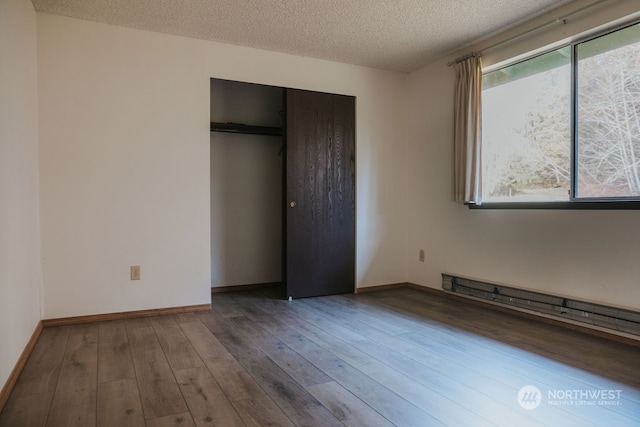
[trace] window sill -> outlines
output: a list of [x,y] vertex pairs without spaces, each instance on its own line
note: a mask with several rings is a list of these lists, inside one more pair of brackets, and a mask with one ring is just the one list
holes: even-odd
[[469,209],[506,209],[510,210],[514,209],[527,210],[554,210],[552,209],[561,210],[640,210],[640,201],[578,201],[570,202],[565,202],[486,202],[481,205],[469,204]]

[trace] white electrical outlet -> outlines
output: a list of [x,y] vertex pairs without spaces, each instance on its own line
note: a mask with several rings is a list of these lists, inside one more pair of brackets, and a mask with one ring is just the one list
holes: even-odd
[[140,274],[141,276],[140,270],[140,266],[131,266],[130,269],[130,280],[140,280]]

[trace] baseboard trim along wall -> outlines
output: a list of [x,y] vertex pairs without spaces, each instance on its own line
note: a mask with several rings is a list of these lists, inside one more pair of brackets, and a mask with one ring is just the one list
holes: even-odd
[[174,307],[123,312],[80,316],[63,318],[45,319],[42,320],[43,327],[48,327],[70,325],[94,322],[128,319],[139,317],[148,317],[162,315],[177,314],[195,311],[211,311],[211,304],[197,305]]
[[27,343],[22,353],[7,380],[0,393],[0,412],[2,411],[29,357],[42,331],[43,327],[42,321],[39,321],[31,337]]
[[282,284],[279,282],[268,282],[270,283],[265,283],[242,285],[223,286],[215,287],[211,288],[211,294],[232,292],[266,289],[276,287]]
[[358,294],[377,292],[398,289],[408,287],[410,283],[403,282],[405,283],[400,283],[380,285],[356,288],[355,293]]
[[404,288],[408,288],[416,290],[423,292],[432,293],[440,295],[444,294],[441,290],[406,282],[402,282],[404,283],[399,283],[357,288],[356,293],[360,294],[364,293],[379,292],[384,291]]
[[[443,293],[439,290],[406,282],[402,282],[400,283],[388,284],[356,288],[355,291],[356,294],[378,292],[409,287],[410,288],[425,292],[434,292],[439,294]],[[276,287],[282,284],[279,282],[271,282],[269,283],[265,283],[245,285],[220,286],[211,288],[211,293],[214,294],[221,293],[245,291],[264,289]]]

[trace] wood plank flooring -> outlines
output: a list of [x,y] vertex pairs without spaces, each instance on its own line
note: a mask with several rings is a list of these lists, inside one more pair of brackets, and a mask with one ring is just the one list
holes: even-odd
[[0,426],[435,426],[442,425],[469,426],[640,426],[640,348],[485,308],[459,299],[405,288],[358,295],[344,295],[285,301],[263,290],[213,295],[212,311],[45,328],[0,416]]

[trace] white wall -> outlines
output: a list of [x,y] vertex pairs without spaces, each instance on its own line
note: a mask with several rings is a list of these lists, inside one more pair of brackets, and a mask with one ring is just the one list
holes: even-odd
[[[636,211],[492,210],[472,210],[451,201],[451,161],[453,130],[453,92],[454,72],[445,63],[453,58],[446,58],[410,75],[411,97],[410,105],[411,114],[409,197],[409,282],[441,289],[441,272],[449,273],[567,296],[640,310],[640,261],[640,214]],[[538,48],[555,40],[563,39],[638,10],[637,2],[623,1],[578,18],[569,20],[566,26],[558,26],[535,37],[487,53],[483,58],[484,66]],[[481,49],[501,39],[495,38],[458,54]],[[426,262],[418,262],[418,252],[422,247],[426,252]],[[556,14],[528,23],[533,28]],[[509,33],[517,34],[525,28],[518,28]],[[578,2],[570,6],[576,8],[586,3]]]
[[[357,287],[406,281],[406,219],[407,215],[405,117],[406,75],[264,51],[117,27],[38,13],[38,61],[40,130],[44,300],[44,318],[49,318],[207,303],[210,289],[209,88],[210,77],[346,94],[357,96]],[[141,265],[142,281],[129,281],[129,265]]]
[[356,96],[356,157],[357,190],[356,211],[356,287],[362,287],[401,282],[406,282],[407,276],[407,181],[407,75],[362,67],[221,44],[207,43],[206,72],[211,76],[225,79]]
[[0,343],[0,388],[2,388],[40,320],[41,292],[39,202],[37,91],[36,16],[30,0],[2,0],[0,4]]
[[[40,130],[42,237],[44,289],[44,318],[51,318],[209,303],[209,209],[208,80],[193,60],[202,55],[201,45],[187,40],[38,14],[38,62]],[[141,265],[141,281],[129,281],[129,265]]]
[[[272,283],[281,281],[282,211],[283,137],[215,132],[210,133],[211,152],[211,287]],[[226,123],[230,122],[262,126],[283,127],[283,88],[213,79],[211,85],[211,121]]]

